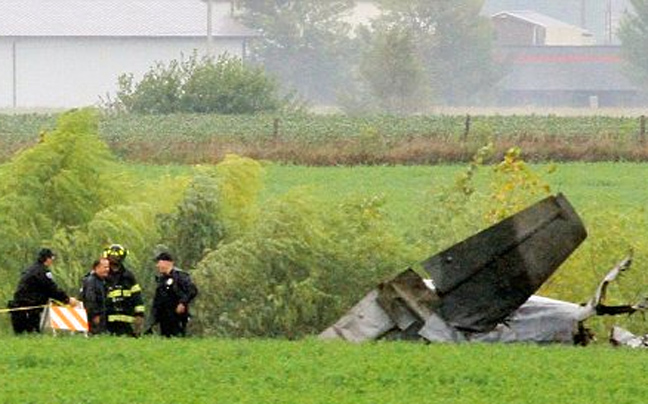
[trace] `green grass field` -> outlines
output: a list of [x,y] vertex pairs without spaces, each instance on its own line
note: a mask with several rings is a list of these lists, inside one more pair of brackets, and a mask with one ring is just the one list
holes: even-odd
[[226,340],[210,339],[168,340],[145,338],[138,340],[112,338],[44,337],[32,338],[4,338],[0,357],[0,403],[102,403],[284,403],[288,404],[311,403],[382,403],[539,403],[588,404],[602,402],[625,404],[645,402],[648,391],[643,375],[648,369],[645,351],[599,347],[476,345],[430,345],[407,343],[374,343],[359,345],[308,340],[297,342],[262,340]]
[[[418,219],[414,216],[417,209],[429,192],[439,192],[442,187],[451,184],[455,179],[456,175],[465,169],[466,165],[432,166],[322,167],[312,167],[269,165],[267,171],[265,198],[271,198],[295,187],[306,187],[319,197],[334,203],[345,195],[383,195],[386,199],[387,209],[397,222],[404,228]],[[582,213],[603,208],[613,214],[648,207],[648,164],[626,163],[568,163],[556,165],[558,170],[546,175],[547,165],[532,165],[533,169],[543,177],[551,186],[553,192],[561,192],[565,194],[577,210]],[[477,181],[484,183],[489,167],[483,167]]]
[[[467,169],[465,164],[433,166],[397,166],[309,167],[267,163],[265,167],[265,186],[261,199],[269,200],[297,188],[303,189],[332,205],[349,196],[385,197],[386,210],[401,231],[405,232],[417,224],[420,207],[431,193],[437,193],[454,182],[457,175]],[[556,169],[548,174],[549,166],[545,164],[530,165],[551,187],[553,193],[563,192],[586,222],[590,213],[606,210],[612,215],[622,215],[639,211],[648,207],[648,164],[638,163],[563,163],[555,165]],[[146,184],[162,176],[180,176],[190,174],[189,166],[130,165],[129,170],[141,183],[144,190]],[[480,167],[476,182],[486,188],[491,166]]]
[[[382,195],[386,198],[391,214],[406,220],[427,193],[440,191],[443,186],[450,185],[458,174],[467,168],[465,164],[429,166],[363,166],[309,167],[266,163],[265,188],[262,198],[273,198],[297,187],[303,187],[318,197],[333,203],[344,196],[353,195],[364,195],[369,196]],[[578,210],[589,209],[602,205],[613,211],[646,207],[648,200],[648,163],[633,163],[612,162],[608,163],[565,163],[555,164],[556,170],[548,174],[548,165],[542,163],[529,166],[551,185],[552,191],[564,193]],[[162,176],[182,176],[190,173],[190,167],[177,165],[162,166],[154,165],[129,165],[128,169],[143,185]],[[484,183],[490,166],[483,166],[476,182]]]

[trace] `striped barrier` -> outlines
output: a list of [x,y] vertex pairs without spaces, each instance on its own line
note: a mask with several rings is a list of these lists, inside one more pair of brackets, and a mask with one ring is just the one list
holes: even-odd
[[41,324],[41,330],[48,330],[50,329],[55,333],[62,330],[74,332],[80,332],[87,333],[89,329],[86,311],[82,305],[79,305],[75,307],[50,304],[44,311]]

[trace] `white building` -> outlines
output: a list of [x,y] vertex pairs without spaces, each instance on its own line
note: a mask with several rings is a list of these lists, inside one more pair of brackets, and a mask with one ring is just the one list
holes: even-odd
[[[108,94],[114,95],[117,88],[117,79],[120,74],[132,73],[139,77],[157,62],[165,62],[190,55],[194,52],[218,54],[223,53],[244,57],[247,41],[256,34],[235,21],[231,15],[230,2],[214,1],[210,7],[202,0],[0,0],[0,108],[69,108],[96,104]],[[206,11],[211,8],[211,19]]]
[[370,25],[373,19],[380,17],[382,13],[380,7],[372,1],[360,1],[355,2],[353,9],[345,16],[344,20],[348,23],[355,27],[359,25]]
[[503,11],[491,16],[496,34],[496,42],[503,46],[536,46],[540,45],[549,46],[576,46],[595,45],[595,40],[593,34],[587,30],[564,22],[534,11],[526,10],[518,11]]

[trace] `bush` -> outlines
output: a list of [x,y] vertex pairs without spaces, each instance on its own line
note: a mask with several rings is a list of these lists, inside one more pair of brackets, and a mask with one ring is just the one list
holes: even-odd
[[382,278],[404,268],[408,259],[404,256],[407,249],[391,227],[383,212],[381,199],[352,199],[335,206],[318,203],[300,192],[294,192],[266,207],[253,230],[206,256],[197,269],[195,277],[203,292],[196,306],[199,324],[205,333],[227,336],[279,336],[293,338],[321,331],[353,304]]
[[106,145],[98,137],[97,128],[98,116],[93,108],[67,112],[59,117],[57,128],[42,135],[41,140],[36,146],[18,153],[8,164],[2,166],[0,174],[0,225],[5,235],[0,243],[0,264],[4,267],[13,267],[32,259],[40,243],[51,238],[57,228],[79,226],[91,220],[94,214],[120,198],[121,192],[118,182],[114,178],[116,164]]
[[220,210],[219,189],[215,178],[207,173],[198,172],[184,192],[184,197],[173,212],[160,215],[157,220],[164,248],[174,252],[176,264],[183,268],[193,268],[202,258],[206,251],[215,249],[224,237],[225,231],[220,218]]
[[[123,198],[124,187],[118,171],[118,165],[105,144],[98,137],[98,115],[95,109],[83,109],[66,112],[59,117],[56,128],[42,134],[38,144],[15,155],[10,162],[0,168],[0,226],[4,235],[0,240],[0,276],[10,280],[4,284],[9,286],[0,292],[8,294],[8,287],[14,287],[20,269],[35,259],[35,254],[39,247],[46,245],[57,248],[56,240],[67,239],[66,235],[86,226],[100,212]],[[80,241],[69,237],[70,246]],[[59,255],[64,262],[64,253],[59,250]],[[4,269],[14,269],[4,274]]]
[[133,74],[123,74],[118,79],[118,90],[116,100],[107,105],[110,109],[127,112],[149,114],[167,114],[181,112],[196,113],[249,114],[263,112],[272,112],[288,106],[288,102],[280,96],[278,84],[260,68],[245,64],[241,59],[224,54],[215,59],[206,57],[199,59],[195,54],[185,60],[173,60],[166,65],[159,62],[148,71],[139,82],[135,82]]

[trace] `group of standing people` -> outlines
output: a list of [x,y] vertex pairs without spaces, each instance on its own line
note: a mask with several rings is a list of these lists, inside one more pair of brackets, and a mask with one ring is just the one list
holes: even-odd
[[[144,325],[145,309],[141,288],[134,275],[124,264],[128,251],[119,244],[113,244],[106,248],[99,259],[94,262],[90,271],[83,279],[79,299],[83,302],[87,315],[90,334],[104,334],[138,336],[144,332],[151,333],[158,325],[160,334],[167,337],[185,335],[189,316],[189,305],[197,295],[198,291],[189,274],[175,267],[172,255],[165,251],[154,257],[158,271],[156,288],[148,323]],[[54,281],[50,269],[55,259],[55,254],[49,249],[41,249],[35,263],[23,271],[13,299],[9,303],[14,331],[18,334],[39,331],[42,312],[49,299],[74,306],[78,305],[78,300],[65,292]]]

